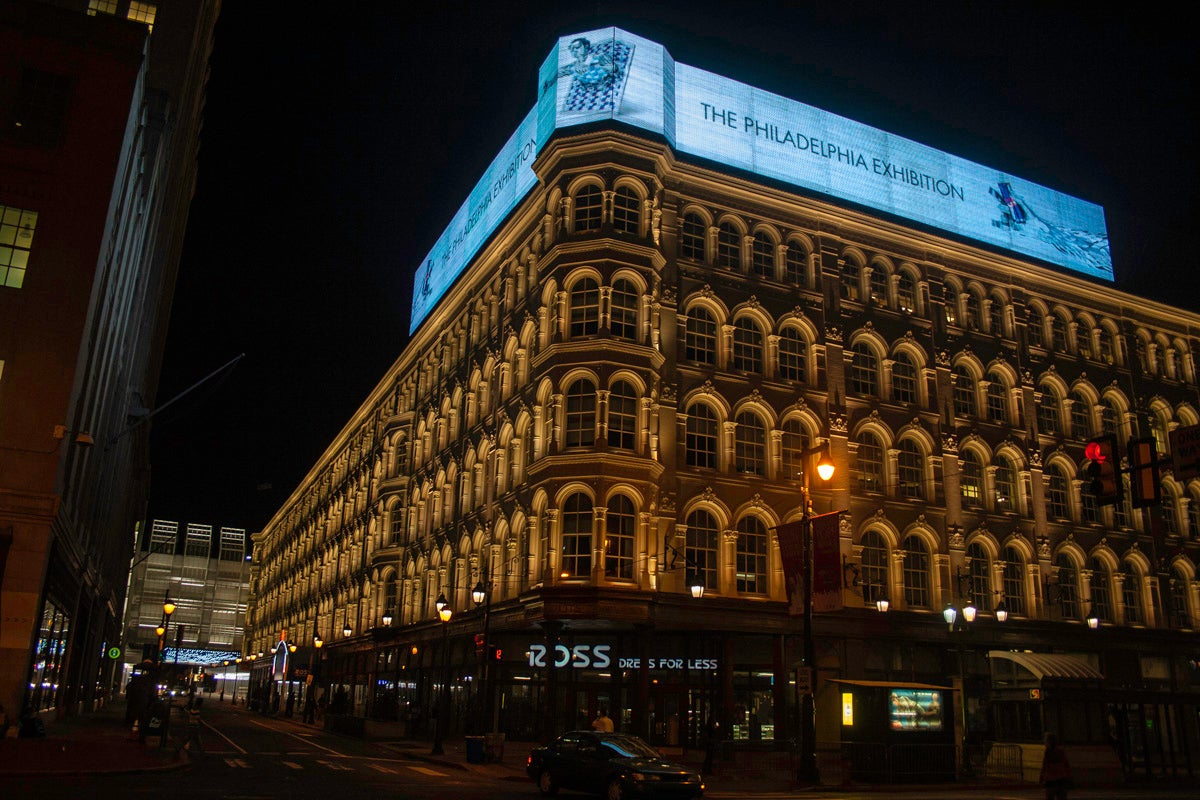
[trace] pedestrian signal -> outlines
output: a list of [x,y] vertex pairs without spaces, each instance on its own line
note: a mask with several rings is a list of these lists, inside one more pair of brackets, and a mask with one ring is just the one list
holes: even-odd
[[1089,462],[1085,470],[1090,480],[1088,488],[1099,506],[1119,504],[1123,498],[1123,488],[1119,460],[1116,455],[1116,437],[1111,434],[1090,438],[1085,447],[1085,456]]

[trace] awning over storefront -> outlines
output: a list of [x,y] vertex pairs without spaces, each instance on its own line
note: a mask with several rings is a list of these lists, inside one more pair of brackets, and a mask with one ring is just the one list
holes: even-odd
[[897,681],[882,681],[839,679],[830,679],[829,682],[837,684],[864,687],[881,688],[954,691],[953,687],[921,683]]
[[1105,677],[1083,657],[1078,655],[1019,652],[994,650],[989,652],[989,658],[1009,661],[1029,672],[1038,680],[1077,680],[1100,681]]

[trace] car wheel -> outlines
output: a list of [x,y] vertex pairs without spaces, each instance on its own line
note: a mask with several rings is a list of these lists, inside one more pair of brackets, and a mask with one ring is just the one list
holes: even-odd
[[559,790],[558,782],[548,770],[543,770],[538,777],[538,788],[543,795],[549,796],[553,796],[557,794]]
[[606,800],[624,800],[625,796],[625,792],[622,784],[619,778],[612,778],[608,784],[606,794]]

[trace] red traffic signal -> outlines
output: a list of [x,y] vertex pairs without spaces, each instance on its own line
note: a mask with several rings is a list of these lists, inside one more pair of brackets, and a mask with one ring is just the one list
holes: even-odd
[[1103,435],[1089,439],[1085,447],[1085,455],[1089,461],[1085,471],[1090,479],[1088,489],[1095,498],[1098,505],[1115,505],[1123,500],[1123,484],[1119,462],[1116,456],[1116,437],[1112,435]]

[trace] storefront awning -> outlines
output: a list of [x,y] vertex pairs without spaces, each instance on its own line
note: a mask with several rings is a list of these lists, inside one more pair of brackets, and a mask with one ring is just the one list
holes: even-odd
[[993,650],[989,652],[989,658],[1007,660],[1025,669],[1040,681],[1045,679],[1060,680],[1103,680],[1104,676],[1083,658],[1077,655],[1018,652]]
[[884,688],[930,690],[954,691],[953,687],[921,683],[907,682],[840,679],[830,679],[830,683],[875,688]]

